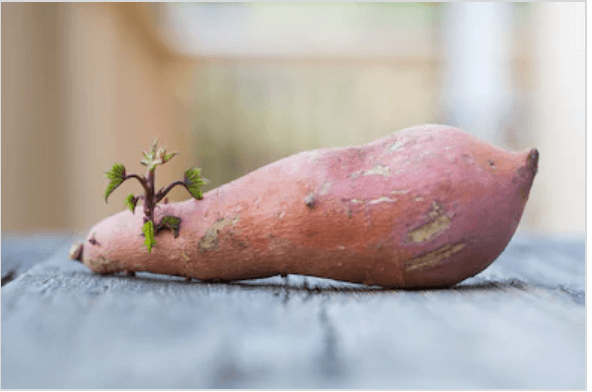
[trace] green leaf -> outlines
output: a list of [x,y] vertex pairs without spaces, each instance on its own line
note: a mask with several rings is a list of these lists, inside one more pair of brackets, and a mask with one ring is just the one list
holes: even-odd
[[173,216],[165,216],[161,221],[160,226],[168,228],[172,230],[174,234],[174,237],[177,238],[179,233],[179,228],[181,220],[180,218]]
[[144,223],[142,230],[143,233],[145,238],[144,244],[145,244],[147,248],[149,253],[150,253],[153,246],[157,244],[154,238],[154,226],[152,222],[153,221],[148,221]]
[[105,177],[109,179],[110,181],[105,192],[104,196],[106,204],[109,196],[123,181],[125,176],[125,169],[124,165],[116,163],[110,170],[105,173]]
[[171,160],[174,156],[179,154],[179,152],[175,151],[164,155],[164,163],[165,163]]
[[188,169],[185,173],[185,183],[189,192],[195,198],[200,200],[203,196],[201,190],[202,186],[209,182],[209,180],[201,178],[200,174],[201,168],[194,168],[192,169]]
[[129,194],[126,198],[124,203],[126,207],[127,207],[132,211],[130,212],[134,213],[136,204],[137,202],[137,198],[135,198],[133,194]]
[[158,138],[157,138],[155,139],[154,139],[152,144],[150,150],[143,150],[144,159],[141,162],[142,164],[147,166],[151,164],[155,157],[157,145]]

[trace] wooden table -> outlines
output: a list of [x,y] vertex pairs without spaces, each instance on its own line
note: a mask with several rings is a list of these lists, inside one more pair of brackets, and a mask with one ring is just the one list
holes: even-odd
[[67,253],[73,237],[32,235],[24,237],[2,237],[2,276],[19,264],[15,279],[2,286],[2,388],[118,388],[364,388],[492,389],[511,388],[562,389],[585,388],[585,261],[584,240],[515,237],[501,257],[483,272],[449,290],[419,291],[392,291],[302,276],[277,277],[233,284],[208,284],[141,272],[134,278],[121,275],[102,277],[93,274],[82,265],[69,259]]

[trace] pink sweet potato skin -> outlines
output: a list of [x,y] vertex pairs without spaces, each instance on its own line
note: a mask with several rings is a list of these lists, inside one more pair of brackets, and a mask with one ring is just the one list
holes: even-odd
[[96,225],[92,230],[84,246],[82,260],[92,271],[104,274],[126,270],[185,276],[198,279],[227,281],[266,277],[281,274],[300,274],[392,288],[448,287],[482,271],[498,257],[514,234],[522,214],[538,164],[538,152],[534,149],[527,152],[514,153],[492,146],[456,128],[439,125],[423,125],[399,131],[361,147],[334,148],[303,152],[275,162],[205,194],[203,199],[163,205],[156,209],[156,222],[166,215],[175,215],[182,219],[179,236],[175,239],[171,230],[157,233],[155,247],[148,253],[141,238],[142,210],[139,206],[133,214],[127,210],[107,218]]

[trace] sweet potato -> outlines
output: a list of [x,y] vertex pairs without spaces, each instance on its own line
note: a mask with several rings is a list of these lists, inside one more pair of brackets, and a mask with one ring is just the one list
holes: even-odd
[[307,151],[279,160],[204,194],[202,199],[161,205],[155,210],[156,218],[172,214],[181,218],[178,237],[171,231],[163,231],[156,236],[157,244],[149,254],[143,246],[141,213],[124,211],[105,219],[92,228],[78,258],[95,273],[106,274],[125,271],[141,271],[182,276],[208,281],[228,281],[267,277],[280,274],[299,274],[393,288],[448,287],[482,271],[498,257],[514,234],[522,214],[538,165],[538,150],[516,153],[492,146],[459,129],[441,125],[421,125],[396,132],[364,146]]

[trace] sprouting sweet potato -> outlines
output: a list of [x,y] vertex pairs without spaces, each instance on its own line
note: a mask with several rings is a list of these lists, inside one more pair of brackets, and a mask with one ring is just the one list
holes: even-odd
[[171,231],[163,231],[156,236],[157,244],[149,254],[143,245],[141,214],[126,210],[105,219],[92,228],[78,258],[95,273],[106,274],[125,271],[141,271],[182,276],[208,281],[228,281],[267,277],[280,274],[299,274],[393,288],[448,287],[480,272],[493,262],[505,248],[518,226],[538,165],[538,150],[516,153],[492,146],[459,129],[441,125],[421,125],[397,132],[363,146],[313,150],[287,157],[204,194],[202,199],[162,205],[155,210],[156,218],[171,215],[181,217],[178,237]]

